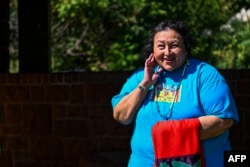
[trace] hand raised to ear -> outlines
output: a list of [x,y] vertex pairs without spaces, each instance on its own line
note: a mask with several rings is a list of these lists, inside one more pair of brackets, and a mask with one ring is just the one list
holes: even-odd
[[153,53],[152,52],[149,57],[146,59],[144,69],[144,82],[149,83],[147,84],[151,85],[155,84],[158,78],[160,73],[163,71],[162,67],[158,66],[157,71],[154,70],[157,65],[158,65],[154,57]]

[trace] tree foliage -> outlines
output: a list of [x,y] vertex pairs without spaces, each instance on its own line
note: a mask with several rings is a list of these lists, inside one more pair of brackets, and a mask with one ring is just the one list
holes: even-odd
[[215,39],[216,39],[216,43],[215,48],[213,54],[216,58],[216,66],[219,68],[250,68],[250,9],[246,11],[244,8],[243,9],[229,20],[226,24],[221,27],[221,31],[217,35]]
[[[236,68],[241,67],[241,63],[246,64],[247,58],[235,64],[220,65],[218,62],[222,58],[228,58],[224,55],[233,55],[229,52],[225,53],[224,50],[229,50],[242,59],[247,53],[242,46],[249,46],[248,42],[243,42],[244,35],[240,34],[250,32],[244,30],[245,26],[243,25],[243,30],[239,30],[234,36],[243,43],[239,45],[239,42],[232,43],[233,36],[226,34],[220,30],[220,27],[227,22],[230,17],[243,7],[247,7],[249,0],[233,0],[229,1],[223,0],[195,0],[191,1],[161,0],[153,0],[151,1],[143,0],[51,0],[51,12],[52,30],[51,28],[52,38],[52,67],[53,71],[75,70],[94,71],[129,70],[133,70],[139,66],[143,65],[144,58],[140,58],[139,54],[146,36],[153,26],[163,19],[178,19],[183,20],[187,23],[191,30],[195,43],[193,50],[193,54],[197,57],[207,61],[220,67],[230,68],[232,67]],[[240,56],[236,53],[243,48],[244,54]]]

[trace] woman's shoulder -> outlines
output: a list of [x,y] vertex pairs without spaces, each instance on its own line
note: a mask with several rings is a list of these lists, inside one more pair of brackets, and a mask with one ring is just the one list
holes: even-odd
[[134,80],[139,81],[143,78],[144,74],[144,68],[142,67],[137,68],[139,69],[134,70],[130,76],[129,76],[128,80],[132,81],[136,81]]
[[190,60],[190,64],[192,72],[189,73],[192,73],[202,81],[203,80],[207,82],[207,83],[212,82],[218,81],[221,80],[225,80],[218,69],[212,65],[202,60],[195,58],[191,58]]
[[197,58],[192,57],[189,59],[189,63],[191,66],[192,67],[199,71],[208,72],[209,72],[213,71],[217,73],[219,72],[217,68],[210,64],[209,63]]

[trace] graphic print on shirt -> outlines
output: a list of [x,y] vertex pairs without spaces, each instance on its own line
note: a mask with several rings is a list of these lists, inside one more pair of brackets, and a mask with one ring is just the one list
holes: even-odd
[[170,103],[175,102],[173,103],[180,102],[181,94],[181,88],[182,86],[178,84],[173,84],[165,85],[161,83],[159,83],[155,86],[154,91],[154,100],[160,102],[166,102]]

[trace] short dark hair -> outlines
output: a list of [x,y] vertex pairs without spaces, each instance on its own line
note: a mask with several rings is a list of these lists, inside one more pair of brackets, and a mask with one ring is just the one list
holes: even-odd
[[158,25],[152,29],[149,35],[146,40],[143,48],[142,49],[141,55],[143,58],[147,58],[153,51],[154,39],[155,33],[169,29],[171,29],[176,31],[182,36],[184,43],[186,50],[187,48],[188,56],[191,55],[191,39],[187,25],[182,21],[170,20],[165,20],[161,22]]

